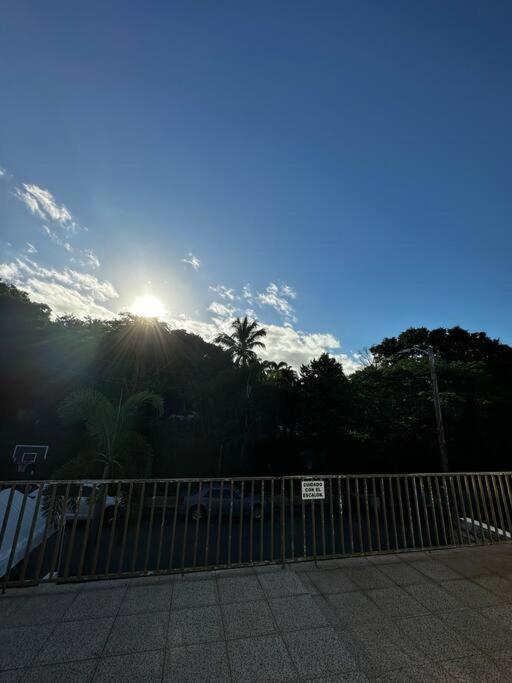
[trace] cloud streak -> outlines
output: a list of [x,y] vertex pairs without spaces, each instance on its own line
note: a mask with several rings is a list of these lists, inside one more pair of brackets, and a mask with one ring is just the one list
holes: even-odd
[[22,183],[22,189],[17,186],[14,190],[14,194],[19,200],[23,202],[30,211],[44,220],[55,222],[67,230],[75,230],[77,226],[71,213],[64,204],[59,204],[51,193],[47,190],[35,184],[28,184]]
[[201,263],[199,259],[191,253],[189,252],[186,257],[182,258],[181,260],[184,264],[189,265],[195,270],[197,271],[200,267]]

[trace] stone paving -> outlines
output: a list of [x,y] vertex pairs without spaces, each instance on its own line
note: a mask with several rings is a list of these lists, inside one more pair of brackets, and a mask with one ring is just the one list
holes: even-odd
[[205,681],[512,681],[512,546],[503,545],[328,561],[287,566],[200,573],[181,577],[160,577],[8,590],[0,599],[0,681],[177,681],[181,683]]

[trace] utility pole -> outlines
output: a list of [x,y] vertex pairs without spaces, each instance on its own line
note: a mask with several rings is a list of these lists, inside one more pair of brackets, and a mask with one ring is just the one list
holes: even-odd
[[413,347],[402,351],[397,354],[398,356],[411,351],[427,356],[428,360],[433,393],[433,399],[435,412],[438,441],[441,459],[441,468],[442,472],[449,472],[448,456],[440,401],[435,362],[435,356],[433,347],[429,346],[426,350],[418,346]]

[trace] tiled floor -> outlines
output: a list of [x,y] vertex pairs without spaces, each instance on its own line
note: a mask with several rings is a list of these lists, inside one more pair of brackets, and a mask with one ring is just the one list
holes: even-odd
[[512,546],[504,545],[329,561],[294,565],[177,576],[9,590],[0,599],[0,681],[177,681],[181,682],[224,681],[512,681]]

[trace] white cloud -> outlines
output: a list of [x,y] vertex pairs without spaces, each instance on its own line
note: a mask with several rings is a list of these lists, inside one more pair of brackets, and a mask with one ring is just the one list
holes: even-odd
[[6,169],[5,169],[2,167],[0,167],[0,177],[4,177],[6,174]]
[[70,313],[79,317],[89,315],[104,318],[114,317],[114,313],[103,305],[118,297],[118,293],[110,282],[100,280],[93,275],[68,268],[60,270],[46,268],[25,257],[16,259],[10,263],[0,264],[0,276],[11,281],[18,287],[27,292],[34,301],[48,304],[55,315]]
[[96,269],[100,267],[100,262],[96,254],[93,249],[84,249],[83,252],[86,261],[85,265],[89,265],[91,268]]
[[230,305],[223,304],[219,302],[212,302],[207,309],[216,315],[223,317],[233,317],[236,313],[237,309]]
[[237,297],[233,289],[228,288],[223,285],[219,285],[215,286],[210,285],[209,288],[211,291],[215,293],[223,299],[234,301]]
[[23,202],[32,213],[39,216],[44,220],[49,220],[57,223],[69,230],[74,230],[76,225],[70,212],[64,204],[59,205],[52,194],[47,190],[36,185],[23,183],[23,190],[17,187],[14,191],[15,196]]
[[33,254],[37,253],[37,249],[34,245],[29,242],[26,242],[25,252],[29,254]]
[[253,302],[253,298],[252,289],[250,284],[245,284],[242,290],[242,294],[244,298],[250,304],[254,303]]
[[257,293],[256,299],[259,304],[263,306],[269,306],[286,319],[296,322],[297,319],[294,313],[294,309],[289,300],[296,298],[296,293],[289,285],[283,284],[279,286],[272,282],[267,287],[264,292]]
[[198,270],[201,264],[200,260],[195,256],[191,253],[188,253],[186,257],[182,258],[181,261],[186,264],[191,266],[194,270]]

